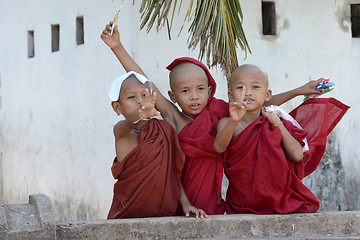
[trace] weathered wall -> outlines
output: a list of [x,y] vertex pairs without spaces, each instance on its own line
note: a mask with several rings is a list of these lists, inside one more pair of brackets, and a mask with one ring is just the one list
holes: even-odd
[[[168,40],[166,28],[157,33],[154,28],[148,35],[145,31],[139,31],[139,0],[134,7],[131,1],[87,0],[64,1],[46,0],[22,1],[0,0],[0,24],[2,32],[0,38],[0,191],[5,203],[26,202],[28,194],[43,193],[49,196],[53,202],[58,220],[95,219],[105,218],[112,199],[113,180],[110,171],[114,150],[112,127],[118,118],[112,111],[106,92],[112,81],[124,71],[110,51],[102,42],[99,36],[105,24],[110,21],[119,5],[123,4],[120,19],[121,37],[124,44],[150,78],[155,81],[164,94],[168,89],[168,72],[165,68],[174,58],[182,56],[197,57],[197,50],[191,51],[186,48],[187,34],[187,23],[180,37],[176,37],[184,17],[184,12],[176,16],[172,40]],[[259,64],[268,72],[273,92],[277,93],[302,85],[312,78],[327,77],[336,83],[336,89],[327,95],[336,98],[352,107],[330,136],[328,150],[318,170],[305,181],[321,200],[324,210],[355,210],[360,208],[359,190],[360,176],[356,173],[360,171],[359,156],[359,110],[356,106],[360,97],[354,84],[360,75],[360,39],[351,38],[349,1],[323,0],[314,1],[308,0],[290,1],[276,0],[277,28],[279,33],[275,36],[263,36],[261,26],[261,1],[243,0],[241,4],[245,15],[244,27],[253,53],[243,62]],[[84,15],[85,45],[75,45],[75,18]],[[226,82],[219,68],[210,70],[219,84],[216,97],[227,99]],[[60,52],[51,52],[51,24],[60,24]],[[27,33],[30,29],[35,31],[35,58],[27,58]],[[284,106],[288,111],[302,101],[300,97]],[[239,49],[240,60],[243,54]]]

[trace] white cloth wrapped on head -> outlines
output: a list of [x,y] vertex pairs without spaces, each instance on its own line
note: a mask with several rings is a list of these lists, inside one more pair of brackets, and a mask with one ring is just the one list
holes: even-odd
[[140,83],[144,84],[147,82],[148,82],[150,90],[150,94],[152,94],[152,86],[150,80],[148,79],[144,76],[134,71],[129,71],[129,72],[123,75],[122,75],[115,80],[114,81],[108,91],[108,95],[112,102],[113,101],[117,101],[119,98],[120,91],[122,83],[128,78],[133,75],[138,79]]
[[[277,106],[272,105],[265,108],[266,112],[273,112],[277,110],[278,110],[280,111],[280,115],[278,116],[286,120],[291,122],[294,126],[300,129],[303,129],[297,121],[290,115],[285,111],[281,109],[281,108]],[[306,137],[303,141],[305,145],[304,144],[303,151],[304,152],[305,152],[309,150],[309,146],[308,145]]]

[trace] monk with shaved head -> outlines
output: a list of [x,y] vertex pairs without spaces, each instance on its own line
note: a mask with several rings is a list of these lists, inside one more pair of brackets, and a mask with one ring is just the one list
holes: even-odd
[[[311,166],[314,171],[324,152],[326,143],[326,137],[348,108],[333,98],[330,102],[326,99],[314,99],[308,100],[296,110],[303,114],[294,118],[309,116],[301,121],[301,126],[292,118],[285,113],[280,117],[281,110],[265,108],[263,104],[271,98],[271,91],[268,87],[268,75],[258,66],[247,64],[239,67],[231,74],[229,94],[230,103],[229,107],[230,117],[221,118],[217,128],[218,132],[213,145],[217,152],[224,153],[225,163],[224,169],[229,182],[226,198],[226,214],[245,213],[254,213],[261,214],[303,212],[307,213],[318,211],[320,204],[314,195],[300,180],[311,172],[304,168],[306,164]],[[309,140],[311,158],[302,151]],[[301,128],[307,128],[311,131],[310,138],[306,140],[307,132]],[[307,107],[312,105],[317,106],[314,110]],[[314,127],[315,118],[318,125]],[[327,113],[332,112],[330,117]],[[316,154],[314,149],[319,150]],[[290,121],[284,119],[286,116]]]

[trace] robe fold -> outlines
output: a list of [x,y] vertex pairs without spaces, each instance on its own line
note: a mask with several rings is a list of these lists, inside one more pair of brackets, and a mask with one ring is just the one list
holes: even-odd
[[304,102],[289,114],[303,127],[304,131],[297,128],[288,121],[282,120],[285,126],[293,137],[303,145],[302,139],[306,130],[309,151],[305,152],[303,160],[298,163],[286,159],[281,144],[281,135],[279,129],[272,126],[266,118],[261,116],[231,141],[228,148],[224,154],[225,162],[225,173],[229,180],[229,186],[226,200],[227,204],[226,208],[227,214],[248,212],[260,214],[302,212],[316,212],[320,205],[316,197],[300,180],[316,169],[325,151],[327,136],[341,119],[349,107],[333,98],[314,98]]
[[[260,116],[231,141],[224,155],[226,160],[225,173],[229,181],[229,185],[226,198],[226,210],[227,214],[244,213],[269,214],[274,213],[307,212],[313,212],[317,211],[320,205],[317,199],[314,195],[300,180],[296,175],[293,169],[291,161],[286,158],[281,145],[281,134],[279,128],[272,126],[266,117]],[[289,121],[282,120],[291,135],[301,144],[306,136],[306,132],[296,127]]]
[[175,216],[180,196],[181,188],[180,179],[185,157],[181,150],[175,130],[170,124],[162,120],[152,119],[141,129],[138,139],[138,146],[129,153],[121,162],[117,162],[116,157],[111,169],[113,176],[117,181],[114,186],[114,195],[112,205],[108,215],[108,219],[123,218],[157,217],[164,216]]
[[309,151],[304,152],[304,157],[302,161],[295,165],[295,171],[300,179],[302,179],[312,173],[318,166],[325,151],[328,133],[329,134],[341,119],[349,108],[350,107],[333,98],[312,98],[302,103],[302,104],[289,113],[303,128],[308,134],[307,138],[309,146]]
[[[216,83],[206,66],[193,58],[183,57],[175,60],[166,68],[171,71],[177,64],[185,62],[190,62],[203,68],[207,75],[209,84],[212,88],[212,92],[209,98],[207,105],[192,123],[187,124],[179,133],[178,136],[181,148],[186,157],[181,179],[184,190],[191,204],[196,207],[202,209],[208,214],[222,214],[225,210],[225,202],[217,204],[220,195],[223,176],[223,162],[222,155],[216,152],[213,145],[216,135],[217,124],[220,119],[229,115],[228,108],[228,103],[222,100],[217,99],[213,96],[216,89]],[[179,214],[184,214],[181,210]]]

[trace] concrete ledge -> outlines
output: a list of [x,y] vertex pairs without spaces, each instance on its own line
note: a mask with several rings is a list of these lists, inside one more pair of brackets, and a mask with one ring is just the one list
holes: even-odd
[[135,219],[108,220],[98,221],[80,221],[57,223],[57,239],[156,239],[199,239],[203,238],[212,239],[227,239],[231,238],[244,239],[275,239],[273,238],[283,239],[360,239],[360,212],[320,212],[313,214],[266,215],[254,215],[250,214],[234,215],[223,215],[211,216],[207,219],[203,220],[199,220],[182,217],[174,217]]
[[132,219],[85,221],[75,221],[55,223],[54,212],[50,199],[44,195],[29,195],[29,203],[21,204],[4,205],[0,198],[0,239],[10,240],[17,239],[91,239],[101,240],[124,239],[294,239],[338,239],[360,239],[360,211],[346,212],[321,212],[313,214],[263,215],[246,214],[236,215],[223,215],[211,216],[207,219],[198,220],[194,218],[174,217]]
[[[56,239],[56,231],[54,213],[50,199],[46,195],[40,194],[29,196],[29,203],[23,204],[12,204],[4,205],[0,198],[0,206],[2,203],[2,208],[0,211],[0,239],[4,239],[8,240],[15,239]],[[2,210],[5,214],[1,213]],[[5,218],[1,217],[5,215]]]
[[55,226],[56,224],[55,219],[55,215],[53,207],[50,198],[43,194],[37,194],[35,195],[30,195],[29,198],[29,203],[35,206],[40,223],[43,230],[49,231],[53,231],[54,236],[55,234]]

